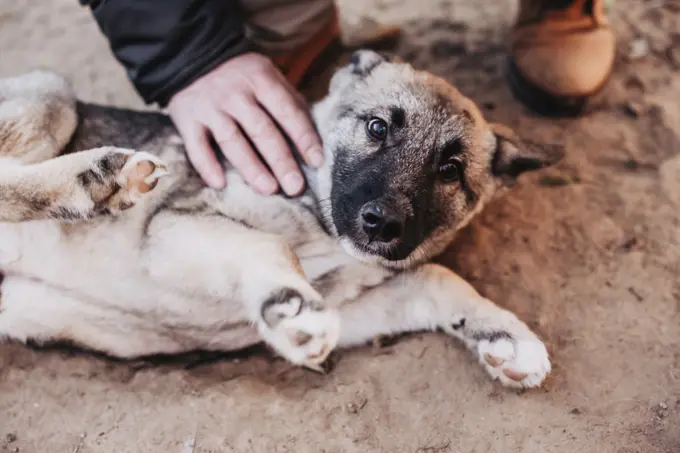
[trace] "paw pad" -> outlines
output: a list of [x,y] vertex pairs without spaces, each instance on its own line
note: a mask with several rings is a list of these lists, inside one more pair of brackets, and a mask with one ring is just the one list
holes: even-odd
[[142,152],[137,152],[128,160],[121,170],[117,181],[120,186],[126,189],[132,194],[144,194],[149,192],[154,189],[161,178],[169,174],[166,164],[156,157],[148,153]]
[[538,339],[524,340],[517,340],[504,338],[481,340],[478,344],[478,350],[481,362],[492,377],[499,380],[504,385],[509,387],[524,388],[538,387],[552,370],[546,348]]
[[510,369],[504,369],[503,372],[507,377],[514,381],[519,382],[523,381],[528,375],[528,373],[517,372],[517,371]]
[[292,343],[296,346],[303,346],[311,341],[313,337],[311,334],[297,330],[293,329],[289,329],[287,333]]
[[494,356],[488,353],[484,353],[484,358],[488,364],[494,367],[497,367],[503,364],[505,361],[504,359]]

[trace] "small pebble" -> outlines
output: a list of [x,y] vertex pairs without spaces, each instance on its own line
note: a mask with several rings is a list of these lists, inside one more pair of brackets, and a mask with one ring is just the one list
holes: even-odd
[[368,401],[367,399],[362,399],[358,404],[356,403],[348,403],[347,406],[347,411],[352,414],[356,414],[365,407]]
[[628,56],[630,60],[634,60],[644,58],[649,54],[650,50],[649,44],[647,40],[643,38],[634,39],[630,44]]
[[644,106],[640,103],[632,101],[628,101],[624,106],[624,113],[633,118],[638,118],[645,114],[645,110]]

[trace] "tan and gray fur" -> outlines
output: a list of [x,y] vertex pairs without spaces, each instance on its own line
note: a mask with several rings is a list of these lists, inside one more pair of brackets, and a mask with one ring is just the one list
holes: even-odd
[[317,368],[334,348],[365,343],[377,335],[436,329],[465,342],[492,377],[511,387],[538,387],[552,368],[544,344],[520,319],[483,297],[449,269],[427,262],[450,243],[457,232],[519,173],[557,162],[562,154],[558,148],[524,143],[504,127],[488,124],[474,104],[444,80],[368,51],[361,51],[335,73],[327,96],[312,107],[312,114],[324,144],[327,162],[318,170],[305,169],[309,188],[302,197],[259,196],[227,165],[227,188],[219,191],[205,187],[186,161],[183,144],[168,118],[162,114],[115,109],[76,102],[68,83],[52,73],[38,72],[0,81],[0,271],[4,279],[0,287],[0,338],[42,344],[65,341],[117,357],[126,358],[200,350],[235,350],[263,341],[292,363]]

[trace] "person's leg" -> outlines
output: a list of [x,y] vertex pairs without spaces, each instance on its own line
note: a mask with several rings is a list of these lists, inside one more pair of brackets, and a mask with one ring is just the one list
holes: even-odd
[[600,92],[608,80],[612,70],[615,54],[615,37],[605,15],[606,0],[520,0],[520,10],[518,19],[511,36],[511,45],[507,76],[513,92],[518,99],[534,111],[546,115],[570,116],[582,113],[594,96]]
[[333,0],[242,0],[243,6],[247,16],[246,35],[263,53],[272,56],[284,55],[304,45],[315,35],[322,30],[327,30],[332,26],[335,15]]
[[333,0],[242,0],[242,5],[247,15],[246,35],[261,52],[272,58],[293,85],[299,86],[303,78],[313,64],[327,51],[332,48],[364,46],[385,39],[396,37],[399,33],[399,27],[375,24],[367,30],[342,30],[338,13]]

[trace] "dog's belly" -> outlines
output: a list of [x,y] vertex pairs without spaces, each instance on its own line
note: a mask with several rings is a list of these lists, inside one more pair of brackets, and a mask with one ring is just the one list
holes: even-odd
[[21,229],[18,224],[0,222],[0,272],[8,272],[12,264],[18,262],[22,255],[22,238]]
[[[126,330],[145,333],[130,338],[131,344],[116,344],[115,355],[134,355],[136,349],[161,353],[172,353],[195,348],[208,349],[214,342],[222,348],[228,343],[236,349],[259,342],[256,333],[248,323],[240,301],[187,292],[177,287],[170,287],[150,277],[140,257],[139,234],[133,234],[136,226],[125,222],[88,224],[86,228],[47,221],[16,224],[0,223],[0,270],[5,276],[4,284],[8,290],[1,302],[10,315],[14,309],[31,316],[40,316],[38,322],[42,325],[68,325],[68,331],[56,336],[79,343],[94,345],[100,344],[103,351],[111,350],[104,333],[123,325]],[[9,291],[11,285],[27,289],[25,297],[16,291]],[[88,320],[80,324],[71,324],[70,320]],[[36,315],[27,311],[44,313]]]

